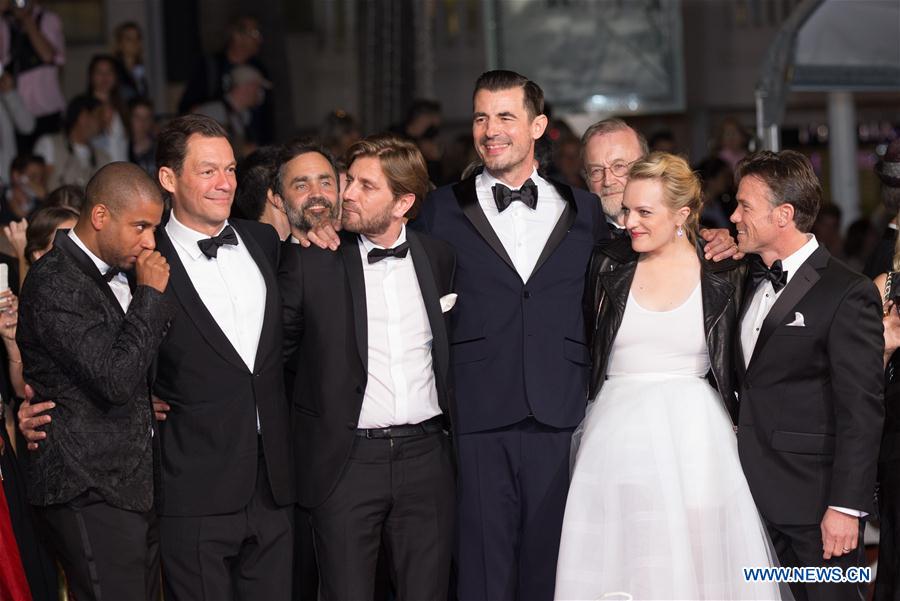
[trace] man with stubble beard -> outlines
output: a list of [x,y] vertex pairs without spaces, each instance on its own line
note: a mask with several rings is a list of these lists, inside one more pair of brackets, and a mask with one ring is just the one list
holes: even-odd
[[306,240],[306,232],[321,223],[338,218],[340,213],[338,171],[331,155],[325,148],[314,142],[307,140],[299,140],[285,145],[279,157],[279,166],[273,182],[273,190],[276,204],[280,204],[290,222],[291,234],[288,239],[291,243],[298,243],[302,240]]

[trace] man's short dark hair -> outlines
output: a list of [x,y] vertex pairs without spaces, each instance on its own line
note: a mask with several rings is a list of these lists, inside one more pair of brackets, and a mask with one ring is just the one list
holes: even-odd
[[236,217],[257,221],[262,217],[264,210],[268,191],[272,189],[274,177],[278,167],[278,160],[281,154],[281,149],[276,146],[265,146],[259,148],[239,162],[237,166],[237,187],[232,210]]
[[339,187],[339,172],[334,159],[330,152],[318,142],[311,138],[303,138],[286,143],[282,147],[278,159],[277,170],[272,181],[272,191],[283,198],[284,196],[284,185],[283,181],[287,163],[299,156],[313,152],[322,155],[328,162],[332,170],[335,180],[335,185]]
[[774,208],[783,204],[791,204],[794,209],[794,221],[798,230],[805,233],[810,232],[821,206],[821,185],[808,158],[799,152],[787,150],[777,153],[770,151],[760,151],[747,156],[739,162],[735,170],[735,180],[738,185],[742,178],[753,176],[765,183],[771,192],[770,203]]
[[227,132],[217,121],[204,115],[194,114],[189,114],[174,119],[165,126],[160,133],[157,141],[156,160],[157,168],[170,167],[175,173],[180,174],[187,154],[187,141],[194,134],[211,138],[228,138]]
[[135,164],[127,162],[112,162],[102,167],[91,177],[85,188],[85,202],[81,212],[90,212],[93,207],[99,204],[107,206],[113,212],[121,210],[135,202],[140,198],[152,199],[162,205],[163,199],[159,186],[142,168]]
[[23,173],[29,165],[34,164],[47,165],[43,156],[27,153],[16,155],[11,162],[10,167],[11,172]]
[[64,128],[66,133],[70,132],[77,122],[80,116],[86,112],[91,112],[97,109],[102,103],[92,95],[82,94],[71,99],[67,106],[65,115]]
[[544,95],[542,90],[538,85],[527,78],[515,72],[506,70],[494,70],[483,73],[476,82],[472,101],[480,89],[494,92],[516,88],[522,88],[525,108],[531,119],[544,113]]

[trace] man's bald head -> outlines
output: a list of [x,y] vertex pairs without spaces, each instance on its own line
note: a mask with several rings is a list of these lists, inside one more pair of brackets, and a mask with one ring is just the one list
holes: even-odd
[[93,208],[100,204],[105,205],[111,212],[118,212],[128,208],[131,204],[151,200],[163,204],[161,192],[158,186],[143,169],[134,164],[126,162],[113,162],[103,167],[97,171],[88,183],[85,190],[85,205],[82,211],[82,218],[90,219],[90,214]]
[[161,220],[164,205],[159,187],[142,169],[135,165],[123,162],[115,162],[102,167],[89,181],[85,193],[85,202],[75,232],[85,245],[98,257],[109,265],[122,269],[128,269],[134,266],[139,255],[155,248],[154,232]]

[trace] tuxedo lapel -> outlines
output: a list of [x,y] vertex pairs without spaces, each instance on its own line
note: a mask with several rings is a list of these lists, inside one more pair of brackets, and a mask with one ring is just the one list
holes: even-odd
[[437,368],[435,371],[441,376],[441,382],[445,381],[445,370],[449,363],[449,348],[446,329],[440,305],[440,295],[430,261],[423,245],[415,232],[407,228],[407,238],[410,244],[410,249],[416,274],[432,333],[434,354]]
[[104,280],[97,267],[91,259],[68,235],[69,230],[57,230],[54,240],[53,246],[58,247],[72,259],[80,270],[99,286],[101,291],[120,313],[125,314],[124,310],[107,282]]
[[[746,373],[747,365],[747,358],[744,357],[743,346],[740,342],[740,335],[742,324],[752,300],[755,292],[755,287],[752,282],[748,269],[743,285],[742,302],[737,322],[738,342],[735,346],[736,365],[739,377],[742,381]],[[746,261],[752,260],[747,257]]]
[[484,240],[505,263],[516,272],[515,267],[498,236],[488,221],[486,216],[478,203],[475,185],[475,176],[453,185],[453,190],[462,211]]
[[771,308],[763,323],[747,369],[749,373],[757,358],[777,327],[796,305],[809,291],[821,277],[817,270],[827,265],[829,255],[821,245],[799,268]]
[[238,220],[230,222],[240,235],[241,242],[245,244],[248,251],[261,272],[266,288],[266,298],[263,322],[254,365],[259,366],[266,350],[277,335],[275,329],[278,323],[278,314],[281,310],[279,296],[276,285],[276,276],[274,268],[257,241],[243,226]]
[[570,186],[560,184],[552,180],[548,180],[560,194],[566,203],[564,210],[551,233],[532,271],[532,277],[551,255],[563,240],[577,217],[577,206],[574,198],[574,194]]
[[159,227],[157,231],[157,248],[167,260],[170,267],[170,276],[169,285],[178,299],[181,306],[195,324],[198,330],[211,348],[225,360],[246,372],[248,368],[208,310],[193,285],[164,227]]
[[352,300],[355,323],[355,329],[358,351],[363,366],[364,372],[368,373],[368,346],[367,313],[365,282],[357,235],[349,236],[342,236],[340,250],[344,263]]

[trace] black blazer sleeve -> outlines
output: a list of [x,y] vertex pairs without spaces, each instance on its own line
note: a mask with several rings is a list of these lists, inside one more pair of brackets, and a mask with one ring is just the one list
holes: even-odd
[[91,394],[91,399],[110,406],[124,405],[132,399],[134,390],[146,380],[149,366],[165,333],[166,325],[172,314],[172,308],[161,293],[147,286],[138,286],[120,329],[111,329],[102,313],[87,310],[78,303],[81,296],[76,291],[52,286],[43,279],[32,283],[45,288],[22,304],[22,318],[30,327],[49,355],[57,358],[57,364]]
[[835,449],[831,488],[828,498],[829,505],[867,511],[871,506],[884,415],[883,394],[883,328],[881,318],[881,304],[874,286],[869,280],[858,280],[849,290],[839,306],[829,333],[828,347],[831,351],[829,357],[835,412]]

